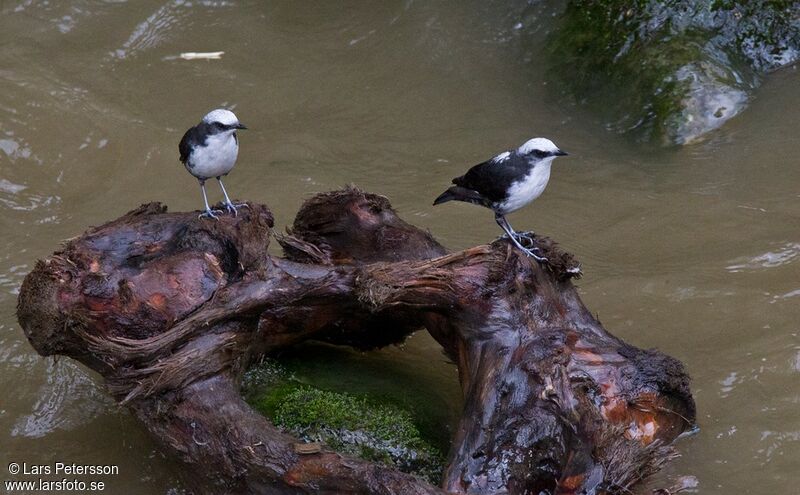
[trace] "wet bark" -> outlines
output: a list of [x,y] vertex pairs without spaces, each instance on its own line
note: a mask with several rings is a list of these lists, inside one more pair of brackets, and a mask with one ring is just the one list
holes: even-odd
[[[131,410],[167,451],[183,459],[201,481],[198,491],[246,493],[357,493],[380,494],[435,493],[593,493],[624,491],[673,456],[671,441],[694,424],[694,405],[682,364],[666,355],[633,347],[607,333],[581,302],[571,280],[579,274],[577,262],[548,239],[537,237],[537,243],[550,261],[543,265],[523,256],[505,240],[449,254],[427,233],[400,220],[385,198],[349,188],[315,196],[304,204],[288,234],[277,236],[286,256],[280,258],[266,254],[274,221],[267,207],[253,203],[236,217],[200,221],[194,213],[167,213],[163,206],[151,203],[65,243],[61,250],[36,265],[21,287],[17,316],[31,343],[43,355],[68,355],[101,373],[111,393]],[[465,403],[441,489],[390,468],[330,452],[298,453],[297,440],[281,432],[242,401],[238,391],[239,377],[251,362],[268,353],[311,338],[367,350],[396,343],[420,327],[426,327],[458,367]]]

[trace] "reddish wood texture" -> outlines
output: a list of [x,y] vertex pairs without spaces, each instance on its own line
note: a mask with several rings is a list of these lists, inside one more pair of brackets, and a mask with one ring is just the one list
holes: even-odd
[[[317,195],[304,204],[288,234],[276,236],[284,249],[284,259],[266,254],[274,221],[267,207],[257,204],[218,221],[197,218],[196,213],[169,213],[160,204],[149,204],[67,242],[60,250],[38,264],[23,282],[17,316],[32,345],[43,355],[69,355],[102,374],[112,395],[130,408],[167,451],[183,459],[195,474],[195,490],[213,493],[358,493],[373,494],[458,493],[563,494],[624,492],[675,454],[669,443],[694,424],[694,405],[683,365],[663,353],[635,348],[610,335],[583,305],[571,281],[579,272],[576,261],[547,238],[536,238],[549,262],[543,265],[525,257],[503,240],[448,255],[431,235],[399,219],[386,198],[351,188]],[[397,342],[424,326],[458,366],[465,403],[441,489],[385,466],[329,452],[296,454],[295,439],[283,434],[241,400],[237,377],[256,358],[310,338],[368,350]]]

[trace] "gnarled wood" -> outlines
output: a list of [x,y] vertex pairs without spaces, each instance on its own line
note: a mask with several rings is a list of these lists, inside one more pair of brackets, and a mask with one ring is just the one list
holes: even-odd
[[167,450],[181,457],[206,480],[199,490],[250,493],[438,493],[442,490],[393,469],[328,452],[296,454],[295,440],[277,430],[239,398],[237,378],[254,358],[310,338],[368,349],[398,342],[424,325],[457,365],[466,403],[445,474],[444,490],[459,493],[582,493],[623,491],[673,455],[669,443],[694,423],[694,406],[681,363],[665,355],[632,347],[607,333],[581,302],[570,280],[579,273],[577,263],[545,237],[536,241],[551,262],[542,266],[501,241],[449,255],[431,236],[399,219],[385,198],[348,188],[315,196],[303,206],[288,234],[278,237],[287,258],[269,257],[267,249],[273,221],[267,208],[253,203],[236,217],[199,221],[194,213],[167,213],[161,205],[149,204],[66,243],[62,249],[38,264],[26,279],[19,297],[18,318],[33,346],[43,355],[64,354],[79,360],[103,375],[111,393],[128,406]]

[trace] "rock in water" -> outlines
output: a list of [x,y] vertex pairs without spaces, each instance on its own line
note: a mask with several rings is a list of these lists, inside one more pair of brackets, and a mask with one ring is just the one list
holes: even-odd
[[687,144],[699,140],[745,108],[750,94],[760,83],[764,73],[797,61],[800,50],[800,2],[775,0],[640,0],[636,2],[617,0],[570,0],[557,28],[548,39],[547,50],[552,72],[579,101],[586,101],[607,121],[610,128],[619,132],[633,131],[641,141],[659,141],[664,144]]

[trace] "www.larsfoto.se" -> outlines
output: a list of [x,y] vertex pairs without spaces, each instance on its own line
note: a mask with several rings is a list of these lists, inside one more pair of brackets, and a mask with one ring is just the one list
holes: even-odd
[[103,491],[105,488],[105,482],[101,481],[90,481],[88,482],[74,479],[70,480],[66,479],[56,480],[45,480],[40,478],[36,480],[8,480],[4,482],[6,492],[23,491],[23,492],[34,491]]

